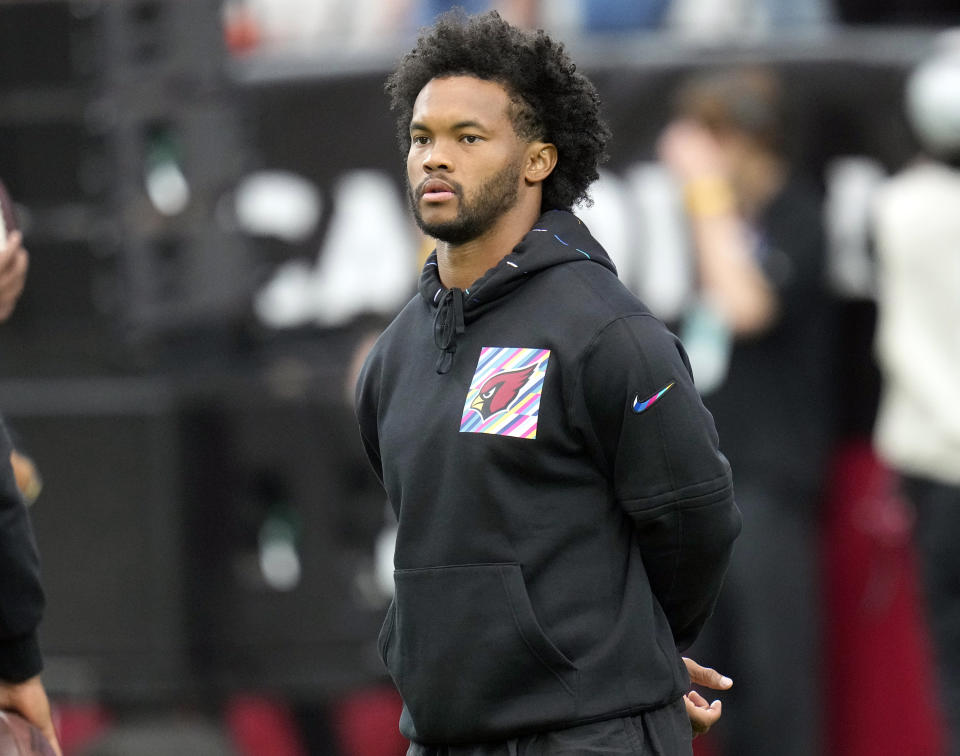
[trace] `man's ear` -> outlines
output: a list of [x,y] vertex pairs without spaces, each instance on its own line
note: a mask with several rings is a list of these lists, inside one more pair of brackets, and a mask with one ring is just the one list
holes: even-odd
[[529,183],[539,183],[546,179],[552,172],[557,164],[558,156],[557,148],[552,143],[534,142],[529,145],[527,152],[526,168],[524,176]]

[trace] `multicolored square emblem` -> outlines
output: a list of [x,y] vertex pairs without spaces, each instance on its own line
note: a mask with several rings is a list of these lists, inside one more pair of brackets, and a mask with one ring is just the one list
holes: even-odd
[[502,347],[483,347],[465,402],[459,432],[482,433],[530,439],[536,439],[539,411],[544,379],[551,350],[528,348]]

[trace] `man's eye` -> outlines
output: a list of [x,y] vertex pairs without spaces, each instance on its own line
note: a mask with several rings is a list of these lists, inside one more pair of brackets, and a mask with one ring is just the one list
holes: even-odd
[[425,145],[429,142],[429,138],[421,135],[422,136],[416,136],[412,137],[412,143],[418,145]]
[[474,135],[464,135],[462,138],[463,141],[469,144],[479,143],[482,139],[481,137]]

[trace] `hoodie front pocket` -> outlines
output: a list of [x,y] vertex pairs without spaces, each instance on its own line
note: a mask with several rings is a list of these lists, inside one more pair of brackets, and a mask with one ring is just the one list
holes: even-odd
[[426,742],[480,741],[492,733],[557,725],[575,714],[578,670],[545,635],[534,613],[519,565],[509,564],[464,565],[397,571],[394,626],[382,649],[420,739]]

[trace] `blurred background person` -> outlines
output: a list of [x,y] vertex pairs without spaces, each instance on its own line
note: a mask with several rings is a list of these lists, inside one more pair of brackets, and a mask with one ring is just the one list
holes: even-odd
[[[0,417],[0,576],[0,709],[16,711],[40,728],[59,754],[59,746],[53,724],[50,705],[40,675],[42,662],[37,631],[44,610],[44,595],[40,582],[39,561],[28,513],[15,476],[12,461],[15,453],[5,426]],[[8,235],[4,227],[3,245],[0,249],[0,323],[5,322],[12,314],[24,286],[28,263],[28,257],[19,230]]]
[[882,186],[875,200],[874,235],[878,266],[878,319],[876,349],[882,376],[882,395],[875,428],[875,446],[881,459],[899,473],[902,492],[915,509],[915,538],[941,690],[940,703],[948,729],[949,755],[960,756],[960,551],[956,544],[960,531],[960,212],[960,30],[944,35],[933,55],[916,67],[908,80],[906,93],[907,117],[925,153]]
[[661,135],[658,153],[682,185],[699,289],[680,326],[706,406],[714,415],[723,449],[732,465],[737,500],[743,512],[744,536],[735,551],[714,624],[697,649],[701,656],[742,683],[726,697],[725,724],[719,730],[724,753],[734,756],[775,753],[781,756],[820,754],[820,598],[817,588],[818,498],[830,440],[831,404],[829,387],[830,309],[823,282],[824,243],[820,196],[814,184],[793,171],[786,158],[780,82],[772,70],[730,70],[697,75],[683,84],[675,100],[675,116]]

